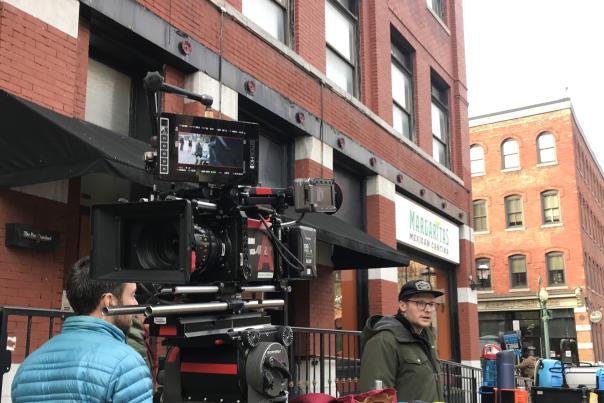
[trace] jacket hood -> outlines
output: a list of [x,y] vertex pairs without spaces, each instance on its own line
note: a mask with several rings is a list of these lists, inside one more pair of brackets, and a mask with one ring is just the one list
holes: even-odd
[[368,319],[364,328],[362,336],[363,342],[363,346],[370,339],[378,333],[382,331],[390,331],[399,342],[415,342],[416,340],[410,332],[403,325],[400,321],[393,316],[374,315]]
[[72,316],[67,318],[64,323],[62,328],[62,332],[79,331],[84,330],[99,333],[104,333],[120,341],[125,343],[126,339],[124,333],[118,328],[112,324],[104,320],[90,316],[81,315],[77,316]]

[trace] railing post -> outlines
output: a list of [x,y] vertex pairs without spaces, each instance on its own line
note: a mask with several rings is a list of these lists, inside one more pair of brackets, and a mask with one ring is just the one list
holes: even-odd
[[5,373],[8,373],[11,367],[11,352],[7,350],[7,328],[8,316],[5,311],[1,306],[0,308],[0,399],[2,395],[2,391],[3,377]]
[[324,378],[325,374],[324,361],[324,334],[320,333],[318,333],[319,338],[320,342],[320,350],[319,354],[320,364],[319,362],[320,368],[320,392],[325,394],[325,390],[324,385],[325,385]]

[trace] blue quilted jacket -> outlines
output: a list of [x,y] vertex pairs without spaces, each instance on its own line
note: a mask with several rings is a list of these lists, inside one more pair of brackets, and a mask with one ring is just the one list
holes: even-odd
[[12,384],[12,399],[14,403],[35,402],[84,402],[97,403],[112,402],[135,403],[152,401],[152,383],[149,371],[140,354],[126,344],[123,332],[113,325],[103,320],[89,316],[74,316],[68,318],[64,323],[61,334],[54,337],[32,353],[20,366]]

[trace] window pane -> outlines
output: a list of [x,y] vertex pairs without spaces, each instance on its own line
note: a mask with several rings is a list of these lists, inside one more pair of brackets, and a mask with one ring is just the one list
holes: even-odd
[[471,174],[479,174],[485,172],[484,153],[482,146],[475,145],[470,148],[471,170]]
[[554,162],[556,161],[556,152],[555,148],[550,148],[548,149],[541,149],[539,152],[539,160],[541,163]]
[[446,166],[448,162],[446,150],[446,147],[440,142],[436,139],[433,139],[433,158],[439,163]]
[[328,78],[341,88],[352,94],[354,93],[353,76],[353,68],[336,54],[329,49],[327,49],[327,57],[326,74]]
[[491,289],[491,280],[490,259],[476,259],[476,269],[478,280],[479,289]]
[[285,9],[272,0],[243,0],[242,5],[243,14],[249,18],[255,23],[275,38],[283,42],[285,41]]
[[511,154],[513,155],[508,155],[504,156],[504,168],[516,168],[520,166],[519,159],[519,155],[517,154]]
[[326,38],[326,42],[330,45],[349,61],[353,62],[354,27],[355,24],[343,14],[327,0],[326,1],[325,20]]
[[93,59],[89,59],[88,67],[87,86],[85,110],[85,120],[124,135],[129,135],[130,119],[131,88],[132,86],[130,77],[112,68]]
[[524,256],[513,256],[509,258],[509,264],[511,276],[511,286],[514,287],[526,286],[526,261]]
[[551,148],[555,147],[555,139],[553,135],[549,133],[539,135],[538,142],[539,149]]
[[408,114],[400,108],[397,104],[393,104],[393,128],[398,132],[402,134],[405,138],[411,139],[410,120]]
[[517,141],[513,140],[508,140],[503,143],[503,154],[506,155],[513,154],[517,154],[519,151],[519,147]]
[[547,259],[548,277],[548,281],[549,285],[565,285],[564,270],[564,258],[563,254],[559,253],[550,253],[546,255]]
[[407,110],[409,110],[410,102],[409,96],[410,94],[410,81],[408,75],[404,72],[394,63],[392,63],[392,95],[394,100],[402,107]]

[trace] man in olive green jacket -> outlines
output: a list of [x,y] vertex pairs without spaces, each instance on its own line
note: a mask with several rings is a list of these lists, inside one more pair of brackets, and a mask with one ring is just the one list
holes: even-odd
[[418,400],[428,402],[444,401],[442,385],[439,378],[440,366],[430,330],[432,315],[435,305],[435,298],[442,296],[442,292],[433,290],[428,282],[421,280],[416,280],[405,283],[399,294],[399,312],[394,316],[374,316],[369,319],[363,331],[363,349],[361,361],[360,391],[367,391],[375,388],[376,380],[382,381],[382,388],[394,387],[397,391],[398,401],[409,401]]

